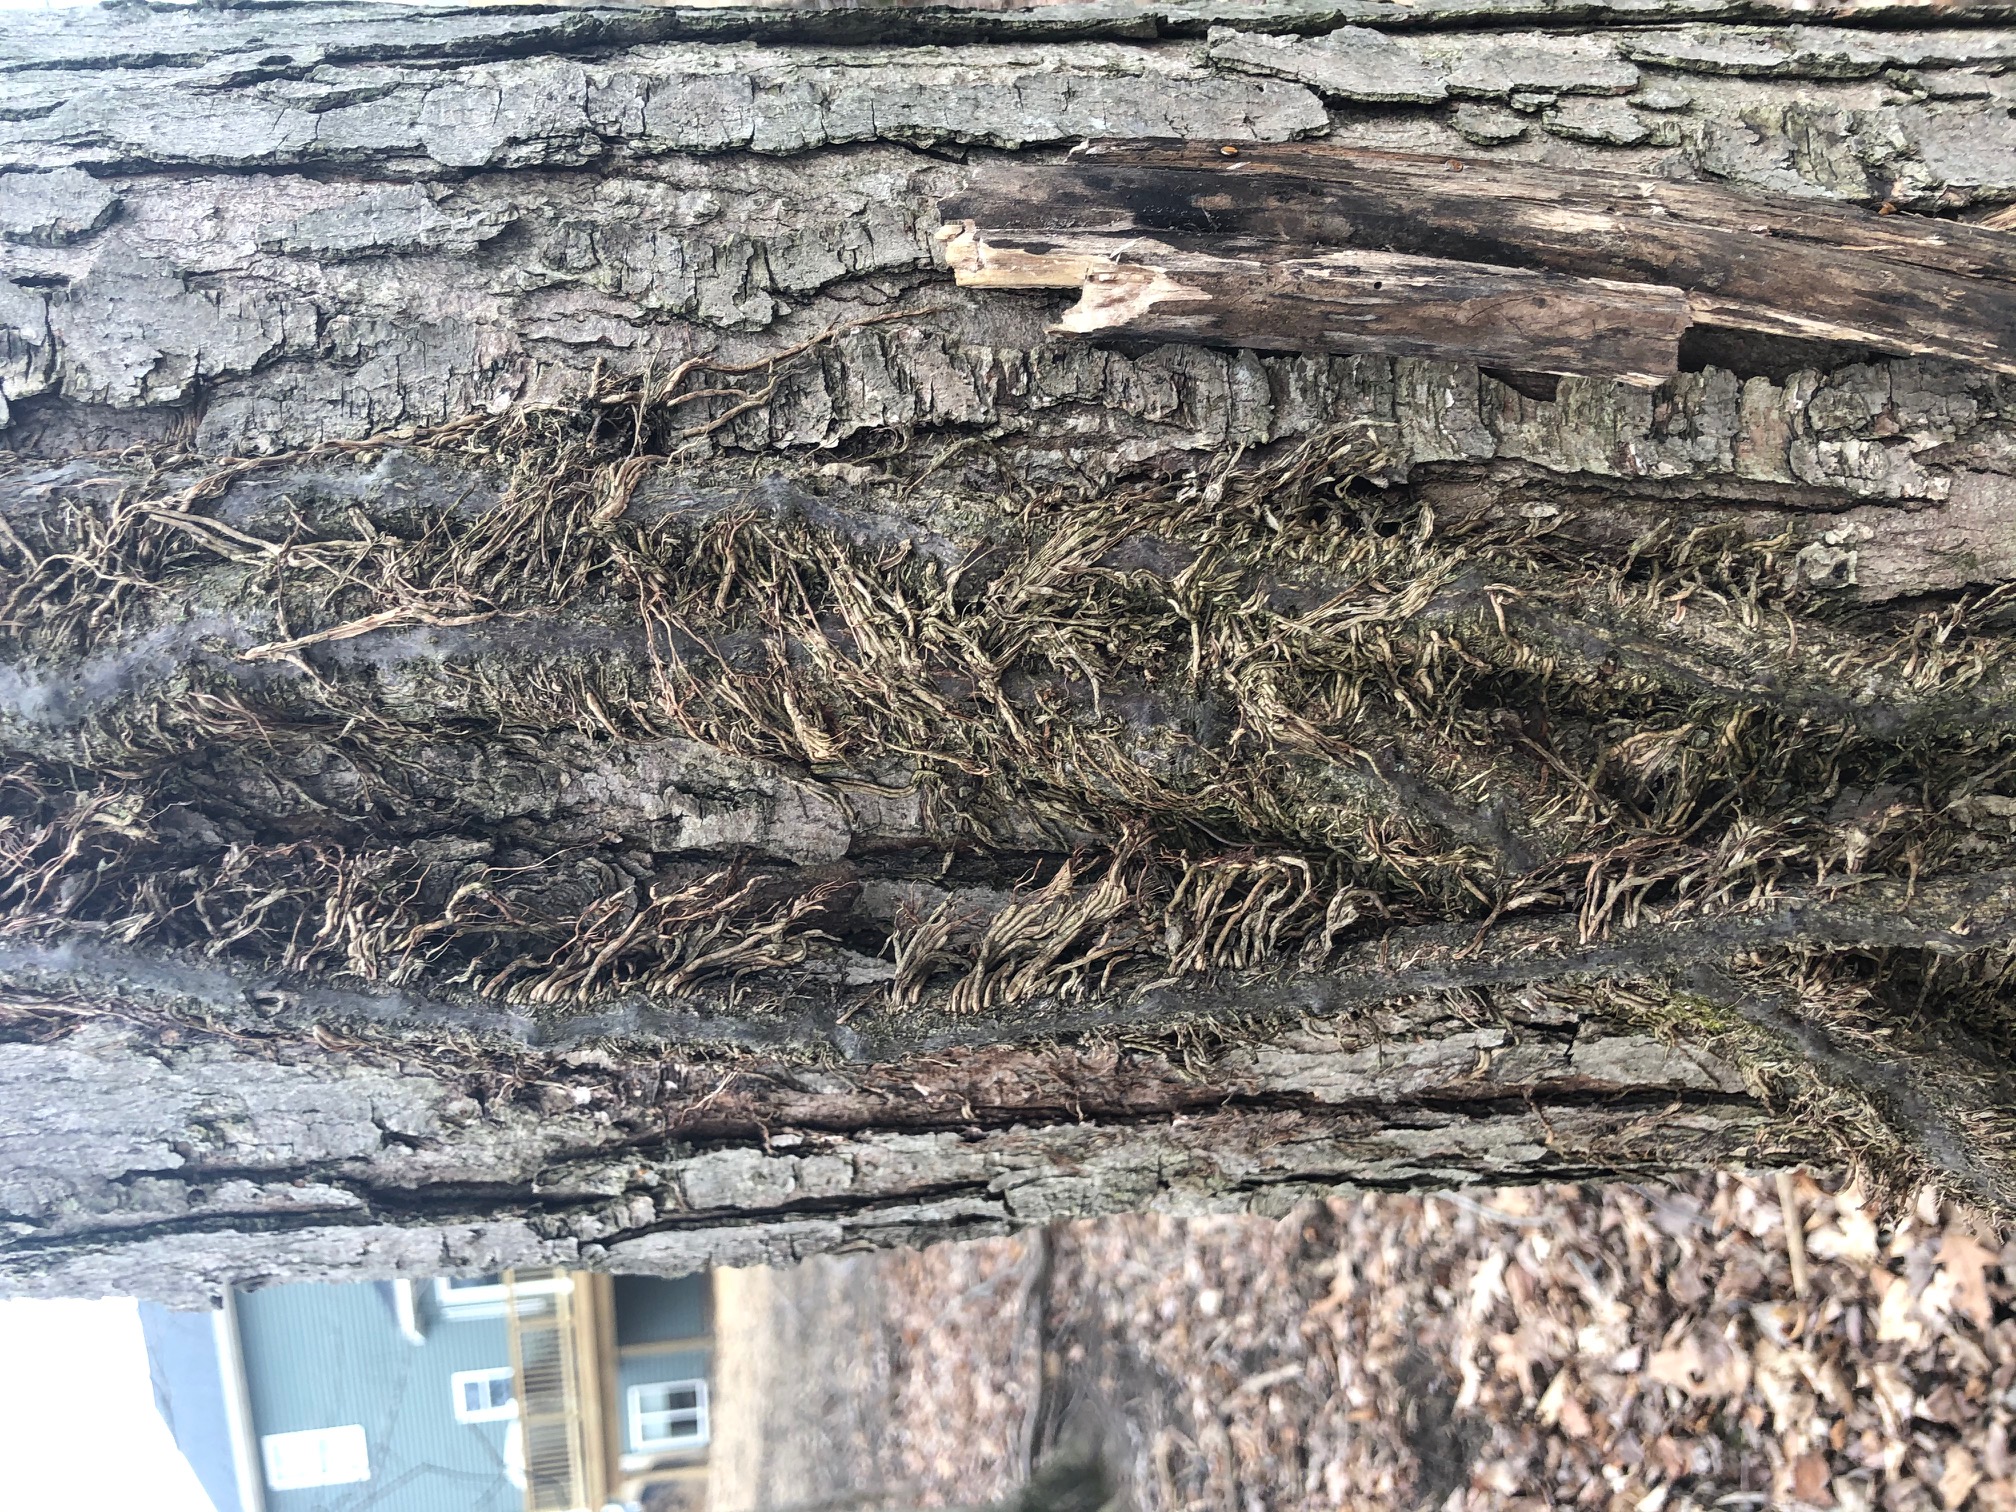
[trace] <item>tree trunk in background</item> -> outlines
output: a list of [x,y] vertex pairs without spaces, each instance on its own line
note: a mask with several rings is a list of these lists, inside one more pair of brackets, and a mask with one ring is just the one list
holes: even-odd
[[1003,163],[1054,164],[1084,138],[1297,139],[1637,174],[1992,224],[2016,198],[2010,7],[1854,7],[1829,26],[1783,24],[1774,5],[1284,2],[1228,31],[1243,6],[1089,4],[1023,9],[116,9],[0,21],[0,365],[9,422],[0,525],[0,1285],[199,1301],[224,1284],[552,1264],[673,1272],[1136,1209],[1274,1211],[1340,1187],[1567,1180],[1745,1162],[1852,1159],[2011,1207],[2008,948],[2016,936],[2015,377],[1974,365],[1695,327],[1659,388],[1425,360],[1104,343],[1049,332],[1076,292],[956,287],[934,245],[940,210]]

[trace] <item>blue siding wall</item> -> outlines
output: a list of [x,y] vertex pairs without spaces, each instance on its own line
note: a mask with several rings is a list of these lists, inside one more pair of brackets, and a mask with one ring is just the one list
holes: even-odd
[[692,1339],[710,1332],[711,1277],[703,1274],[670,1279],[650,1276],[616,1276],[612,1288],[617,1343],[619,1347],[663,1341]]
[[220,1366],[214,1313],[179,1312],[142,1302],[139,1313],[157,1407],[217,1512],[242,1512],[227,1401],[227,1392]]
[[384,1289],[368,1284],[281,1287],[247,1294],[239,1299],[239,1321],[255,1431],[258,1435],[361,1424],[368,1439],[372,1477],[366,1482],[308,1490],[267,1493],[268,1512],[521,1512],[524,1496],[504,1474],[505,1421],[463,1425],[455,1420],[449,1378],[459,1370],[509,1366],[507,1333],[502,1319],[458,1320],[428,1316],[426,1344],[416,1345],[401,1335]]

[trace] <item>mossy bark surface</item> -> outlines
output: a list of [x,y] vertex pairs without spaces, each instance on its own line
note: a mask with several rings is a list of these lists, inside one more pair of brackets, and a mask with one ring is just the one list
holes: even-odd
[[0,498],[0,1278],[12,1290],[203,1296],[230,1282],[551,1264],[673,1271],[1141,1208],[1276,1210],[1339,1186],[1571,1180],[1742,1162],[1854,1159],[2011,1206],[2008,947],[2016,935],[2016,379],[1976,367],[1758,337],[1682,343],[1682,374],[1656,389],[1401,358],[1098,345],[1048,331],[1072,296],[956,288],[933,252],[940,204],[1005,155],[1048,164],[1088,135],[1337,141],[1660,174],[1992,224],[2016,195],[2015,38],[1984,12],[1918,31],[1906,10],[1789,28],[1752,9],[1493,14],[1285,7],[1234,35],[1216,14],[1085,5],[1005,13],[375,9],[98,13],[0,26],[11,104],[0,124],[0,378],[11,409]]

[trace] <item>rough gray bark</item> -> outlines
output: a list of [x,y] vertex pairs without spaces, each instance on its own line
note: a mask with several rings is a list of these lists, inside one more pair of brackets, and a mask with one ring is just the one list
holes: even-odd
[[557,1263],[666,1270],[951,1236],[1128,1207],[1275,1209],[1335,1187],[1558,1179],[1855,1153],[2009,1206],[2006,953],[2016,934],[2009,581],[2016,576],[2016,379],[1968,366],[1757,338],[1693,347],[1657,390],[1404,358],[1099,346],[1048,332],[1071,297],[954,287],[931,234],[983,162],[1051,162],[1090,135],[1332,141],[1627,170],[1987,223],[2016,197],[2005,9],[1856,8],[1831,26],[1778,25],[1764,4],[1120,6],[1094,2],[1017,11],[301,8],[96,12],[0,22],[0,377],[13,449],[0,490],[0,1278],[12,1290],[202,1296],[231,1281]]

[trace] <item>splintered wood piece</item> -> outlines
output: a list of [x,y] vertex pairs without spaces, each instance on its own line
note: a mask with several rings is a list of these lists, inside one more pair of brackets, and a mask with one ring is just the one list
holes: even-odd
[[1278,242],[1286,256],[1347,247],[1678,287],[1701,324],[1965,361],[2016,372],[2016,240],[1997,230],[1914,216],[1882,215],[1819,201],[1768,199],[1711,186],[1640,176],[1365,150],[1311,143],[1242,144],[1232,154],[1211,143],[1155,142],[1091,143],[1063,167],[1016,166],[983,174],[971,193],[944,203],[946,220],[973,220],[985,234],[1032,230],[1234,236]]
[[957,282],[968,287],[1078,288],[1081,299],[1053,329],[1264,349],[1420,356],[1535,372],[1605,377],[1652,387],[1678,371],[1678,339],[1690,323],[1687,298],[1676,289],[1385,253],[1344,251],[1283,258],[1278,247],[1226,238],[1183,239],[1126,235],[983,232],[968,222],[938,232]]
[[1356,183],[1377,176],[1444,198],[1470,196],[1495,202],[1523,200],[1538,204],[1637,209],[1651,217],[1673,216],[1703,226],[1802,242],[1829,250],[1854,251],[1963,275],[2016,280],[2016,244],[1977,225],[1919,215],[1879,213],[1818,197],[1769,196],[1714,184],[1617,171],[1362,148],[1318,142],[1244,144],[1231,156],[1213,144],[1167,139],[1089,142],[1071,154],[1073,166],[1182,167],[1252,175],[1270,173]]

